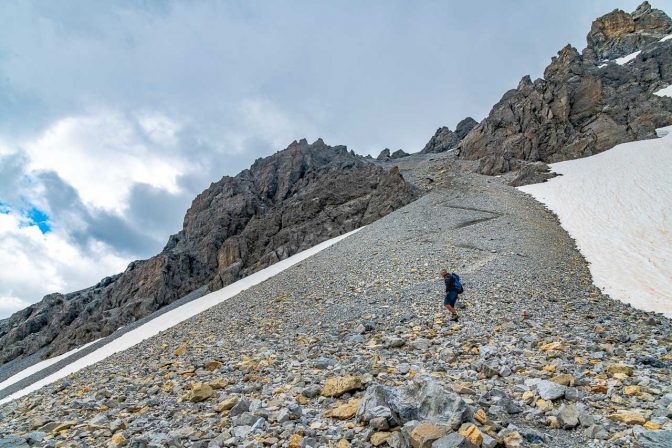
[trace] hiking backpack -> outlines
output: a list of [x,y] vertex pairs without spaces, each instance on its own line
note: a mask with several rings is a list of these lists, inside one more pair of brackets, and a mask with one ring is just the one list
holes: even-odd
[[463,286],[460,277],[455,273],[451,273],[451,275],[453,282],[455,288],[458,294],[460,294],[464,292]]

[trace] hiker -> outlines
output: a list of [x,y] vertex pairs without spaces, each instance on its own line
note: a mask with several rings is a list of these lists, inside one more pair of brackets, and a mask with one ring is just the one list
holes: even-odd
[[444,268],[439,273],[444,280],[446,288],[446,295],[444,299],[444,308],[452,314],[451,320],[458,321],[458,314],[455,308],[455,305],[459,294],[463,292],[463,289],[460,278],[457,274],[453,273],[449,274]]

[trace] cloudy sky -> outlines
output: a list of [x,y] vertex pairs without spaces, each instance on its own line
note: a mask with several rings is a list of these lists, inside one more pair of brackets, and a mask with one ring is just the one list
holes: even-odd
[[[0,283],[0,319],[52,292],[66,292],[89,286],[103,277],[123,270],[130,260],[152,256],[179,227],[192,197],[222,176],[235,174],[256,159],[282,149],[294,139],[323,137],[328,144],[345,144],[359,153],[377,154],[383,147],[418,151],[440,125],[453,126],[468,114],[481,121],[492,105],[526,73],[538,78],[554,54],[568,42],[582,49],[592,19],[616,7],[634,11],[637,1],[435,1],[218,1],[0,1]],[[666,11],[672,10],[672,0],[653,3]]]

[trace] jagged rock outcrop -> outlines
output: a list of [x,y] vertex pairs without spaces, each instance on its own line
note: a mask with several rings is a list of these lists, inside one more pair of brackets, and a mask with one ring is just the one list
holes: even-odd
[[390,148],[385,148],[376,158],[376,160],[381,161],[395,160],[411,155],[400,149],[399,149],[391,153]]
[[454,132],[445,126],[438,129],[434,135],[420,153],[440,153],[457,147],[460,142],[478,123],[472,117],[467,117],[458,123]]
[[455,147],[459,142],[459,140],[454,132],[445,126],[438,129],[420,153],[438,153],[446,151]]
[[[544,79],[531,80],[529,76],[523,77],[517,88],[507,92],[493,108],[488,116],[466,136],[460,145],[460,156],[472,160],[480,160],[479,171],[485,174],[497,174],[519,169],[528,162],[541,161],[549,163],[592,155],[624,142],[656,137],[655,128],[672,124],[672,99],[652,95],[655,91],[672,83],[672,40],[660,42],[660,38],[670,31],[670,19],[644,2],[632,15],[620,12],[613,12],[596,20],[588,37],[589,46],[581,54],[569,45],[561,50],[544,72]],[[615,62],[604,64],[598,55],[608,51],[611,56],[621,56],[632,49],[635,44],[646,44],[634,61],[621,65]],[[624,14],[638,24],[631,32],[615,32]]]
[[644,2],[631,14],[618,9],[595,20],[587,37],[588,48],[595,52],[596,57],[601,60],[615,59],[634,52],[649,44],[657,41],[672,31],[672,21],[663,11],[652,8],[649,2]]
[[477,121],[471,117],[467,117],[462,120],[457,124],[455,132],[456,136],[461,140],[476,126],[479,125]]
[[391,154],[391,152],[389,148],[386,148],[382,150],[376,158],[376,160],[383,161],[387,160],[390,158]]
[[123,273],[104,279],[95,286],[69,294],[54,294],[0,322],[0,363],[31,354],[46,346],[46,356],[59,354],[90,341],[110,334],[118,328],[150,313],[205,285],[214,290],[323,241],[370,223],[416,198],[416,190],[405,181],[396,167],[388,171],[350,152],[343,146],[329,147],[321,139],[312,144],[302,140],[269,157],[257,160],[250,168],[233,177],[226,176],[197,196],[186,214],[182,231],[171,237],[161,253],[147,260],[132,262]]
[[508,184],[514,187],[517,187],[532,184],[544,182],[551,178],[555,177],[558,175],[552,172],[549,166],[542,162],[533,162],[525,165],[517,172],[516,177]]
[[395,151],[390,155],[390,159],[394,159],[392,160],[398,159],[409,156],[410,155],[401,149],[399,149]]

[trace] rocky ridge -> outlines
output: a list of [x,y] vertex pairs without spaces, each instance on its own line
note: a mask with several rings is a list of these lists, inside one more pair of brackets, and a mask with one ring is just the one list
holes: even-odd
[[[529,162],[540,161],[550,163],[587,156],[606,150],[619,143],[656,137],[655,129],[672,124],[672,99],[653,95],[654,92],[672,83],[672,40],[662,39],[672,32],[672,20],[663,12],[653,8],[645,1],[632,14],[617,10],[595,20],[587,37],[587,46],[582,53],[569,45],[562,49],[545,70],[543,79],[531,80],[529,76],[523,77],[517,88],[507,92],[493,108],[487,117],[466,136],[459,145],[461,157],[480,161],[479,172],[491,175],[517,170]],[[631,54],[636,51],[641,51],[631,62],[623,63],[614,59]]]
[[41,350],[45,357],[53,356],[114,332],[117,328],[134,321],[206,285],[212,291],[323,241],[370,223],[415,199],[416,192],[395,169],[385,170],[348,151],[344,146],[329,147],[321,139],[311,144],[302,140],[267,158],[257,160],[250,168],[233,177],[224,177],[197,196],[185,216],[183,229],[171,237],[161,253],[147,260],[132,262],[123,273],[106,278],[91,288],[68,294],[54,294],[0,322],[0,364]]
[[[670,320],[609,299],[592,285],[588,267],[554,216],[533,199],[494,179],[460,171],[453,153],[436,155],[413,155],[402,159],[402,172],[414,172],[414,179],[434,178],[421,199],[377,221],[338,244],[190,320],[39,391],[0,407],[0,446],[221,447],[345,448],[350,447],[561,447],[666,446],[672,439],[672,324]],[[461,272],[467,291],[459,300],[460,322],[449,322],[441,307],[442,282],[436,275],[440,266]]]
[[672,31],[672,21],[663,11],[652,8],[648,1],[644,1],[632,14],[617,9],[595,20],[587,37],[587,43],[599,60],[606,60],[615,59],[634,52],[650,44],[658,41]]
[[467,117],[458,123],[454,132],[447,127],[443,127],[439,128],[422,150],[421,153],[440,153],[457,147],[462,140],[478,123],[472,117]]

